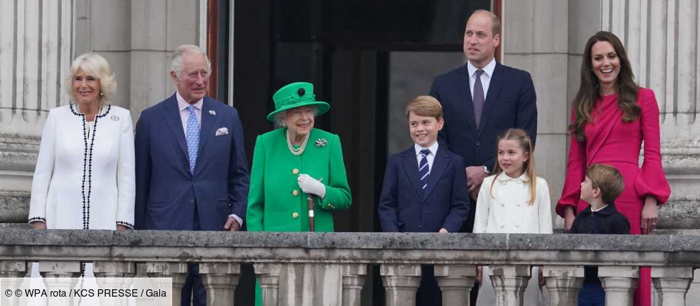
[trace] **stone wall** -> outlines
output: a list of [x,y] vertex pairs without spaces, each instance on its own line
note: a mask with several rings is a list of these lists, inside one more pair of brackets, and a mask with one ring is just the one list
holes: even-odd
[[0,1],[0,87],[0,226],[26,222],[32,177],[38,151],[41,132],[49,109],[69,103],[66,80],[73,57],[88,52],[98,52],[108,60],[116,76],[118,87],[112,103],[131,109],[134,122],[143,109],[168,97],[175,90],[168,75],[170,56],[176,46],[187,43],[205,46],[206,28],[206,0],[151,0],[147,1],[133,0],[116,1],[102,0],[22,0],[18,1]]

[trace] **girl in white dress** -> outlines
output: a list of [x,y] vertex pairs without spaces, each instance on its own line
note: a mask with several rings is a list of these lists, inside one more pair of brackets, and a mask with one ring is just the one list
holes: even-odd
[[[553,230],[551,206],[548,185],[544,179],[535,175],[533,143],[525,131],[521,129],[509,129],[498,139],[497,164],[492,175],[484,179],[479,192],[475,214],[474,233],[518,233],[551,234]],[[545,300],[538,283],[539,268],[534,266],[524,297],[524,305],[545,305]],[[488,267],[482,267],[481,287],[477,300],[477,305],[496,305],[496,298]]]

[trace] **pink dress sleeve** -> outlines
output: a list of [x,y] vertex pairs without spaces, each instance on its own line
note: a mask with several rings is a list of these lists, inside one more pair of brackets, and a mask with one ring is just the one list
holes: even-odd
[[[555,208],[558,215],[564,217],[565,208],[568,206],[573,207],[575,212],[580,198],[580,183],[584,180],[585,174],[585,166],[586,160],[585,143],[578,141],[573,133],[570,133],[570,143],[567,161],[566,176],[561,196]],[[576,116],[574,109],[571,116],[571,122],[575,122]]]
[[640,173],[633,184],[637,194],[641,197],[652,196],[656,198],[659,204],[667,203],[671,190],[663,169],[660,154],[660,134],[659,111],[653,90],[643,88],[639,90],[638,99],[641,109],[640,122],[642,130],[644,158]]

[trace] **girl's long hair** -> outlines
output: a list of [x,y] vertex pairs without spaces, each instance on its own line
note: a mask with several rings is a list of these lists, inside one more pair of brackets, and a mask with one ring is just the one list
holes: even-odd
[[[526,132],[522,129],[511,128],[501,135],[498,138],[497,144],[504,140],[515,140],[523,151],[527,154],[528,158],[523,164],[524,171],[527,175],[529,182],[530,197],[528,203],[529,205],[533,205],[536,199],[536,184],[537,178],[535,173],[534,158],[534,146],[532,141]],[[495,177],[491,184],[489,191],[490,196],[494,198],[493,191],[493,187],[499,175],[503,174],[503,170],[498,163],[498,157],[496,157],[496,163],[494,170]]]
[[615,34],[605,31],[600,31],[590,37],[585,46],[581,68],[580,85],[577,93],[573,101],[576,117],[575,121],[569,126],[569,130],[575,135],[577,140],[581,142],[585,140],[584,128],[586,124],[592,121],[591,114],[597,100],[601,98],[599,81],[594,72],[591,55],[593,46],[596,42],[603,41],[610,43],[613,47],[620,61],[620,70],[615,83],[615,88],[618,95],[617,102],[618,106],[623,112],[623,122],[631,122],[638,118],[640,114],[640,108],[636,102],[639,86],[635,83],[633,74],[629,60],[624,47],[619,39]]

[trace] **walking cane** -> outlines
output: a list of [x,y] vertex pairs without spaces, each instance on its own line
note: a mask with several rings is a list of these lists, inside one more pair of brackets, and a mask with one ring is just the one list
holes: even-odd
[[315,231],[314,210],[314,196],[308,194],[307,199],[308,213],[309,225],[309,229],[310,233]]

